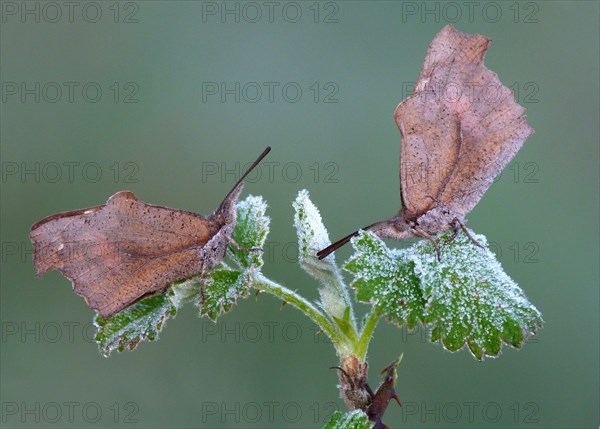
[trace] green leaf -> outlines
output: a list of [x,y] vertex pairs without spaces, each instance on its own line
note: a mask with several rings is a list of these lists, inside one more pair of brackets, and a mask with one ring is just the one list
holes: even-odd
[[340,328],[341,332],[353,342],[358,341],[358,337],[356,331],[353,326],[347,318],[342,319],[332,316],[332,318],[339,328]]
[[239,249],[234,245],[230,245],[231,257],[238,266],[242,269],[254,269],[262,267],[263,263],[262,253],[262,249],[269,231],[270,218],[265,215],[267,205],[261,196],[250,196],[237,204],[237,221],[232,236],[234,240],[240,247]]
[[373,423],[369,421],[368,417],[362,410],[355,410],[343,413],[339,411],[334,412],[329,421],[325,425],[322,429],[370,429],[373,427]]
[[99,314],[95,317],[94,324],[99,329],[95,338],[99,347],[100,353],[106,357],[115,349],[121,352],[126,349],[133,350],[141,340],[155,341],[167,318],[175,315],[176,307],[166,293],[147,298],[116,314],[105,321]]
[[237,221],[232,236],[240,248],[233,245],[229,246],[231,252],[227,254],[239,269],[229,268],[225,263],[221,263],[205,276],[204,301],[199,303],[200,314],[214,320],[222,314],[230,311],[239,298],[246,297],[257,273],[263,265],[262,249],[269,231],[270,218],[265,215],[267,204],[260,196],[250,196],[237,204]]
[[220,315],[231,310],[232,306],[236,303],[238,298],[248,296],[248,280],[241,271],[229,269],[225,264],[220,264],[217,268],[213,270],[206,275],[204,301],[199,304],[201,315],[205,315],[214,321]]
[[[389,250],[380,238],[371,233],[362,233],[352,241],[356,252],[346,265],[346,269],[355,275],[354,285],[357,289],[357,299],[370,303],[390,320],[400,325],[407,324],[407,328],[414,328],[419,321],[430,329],[432,342],[439,341],[449,351],[460,350],[465,344],[477,359],[500,354],[502,342],[519,348],[525,339],[536,333],[542,323],[541,314],[527,299],[523,292],[511,278],[505,273],[492,252],[475,246],[464,233],[459,233],[454,241],[446,244],[447,235],[437,241],[443,257],[438,261],[434,246],[424,239],[405,250]],[[481,245],[487,245],[486,237],[471,233]]]
[[302,269],[324,286],[318,290],[321,298],[320,304],[330,316],[340,319],[344,317],[344,312],[348,310],[350,324],[354,327],[353,313],[351,309],[351,301],[333,254],[321,260],[316,256],[317,252],[330,244],[328,233],[323,223],[318,208],[311,202],[308,190],[301,190],[293,204],[294,212],[294,223],[297,233],[299,248],[299,262]]
[[199,302],[200,314],[205,315],[214,320],[223,313],[230,311],[239,298],[248,296],[248,290],[251,286],[255,275],[263,265],[262,249],[269,231],[270,218],[265,215],[267,204],[260,196],[250,196],[237,204],[237,221],[232,235],[233,240],[240,246],[230,245],[228,255],[239,269],[231,269],[225,263],[221,263],[205,276],[204,301]]
[[168,296],[176,307],[178,309],[184,305],[191,302],[196,302],[199,294],[199,277],[193,277],[193,278],[173,283],[167,291]]
[[421,280],[423,292],[427,299],[425,310],[425,321],[432,329],[431,341],[439,341],[448,351],[456,351],[466,344],[474,356],[480,360],[487,356],[498,357],[503,342],[514,347],[520,347],[525,339],[535,334],[543,322],[540,312],[530,303],[521,289],[504,271],[492,252],[487,247],[487,239],[483,236],[471,233],[474,239],[487,248],[483,249],[476,246],[464,233],[459,233],[455,240],[446,244],[443,236],[439,243],[443,260],[438,261],[432,243],[420,241],[407,251],[407,259],[414,263],[414,270]]
[[401,326],[406,324],[409,329],[414,329],[423,318],[423,313],[425,302],[421,289],[419,277],[414,274],[414,264],[406,260],[403,250],[390,250],[375,234],[363,232],[351,241],[356,252],[346,264],[345,269],[354,275],[353,287],[357,288],[357,300],[372,304],[378,312],[384,315],[391,321]]

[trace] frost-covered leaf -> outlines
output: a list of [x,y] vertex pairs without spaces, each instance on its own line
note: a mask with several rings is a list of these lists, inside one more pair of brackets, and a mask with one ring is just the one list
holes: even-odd
[[370,429],[373,427],[373,423],[369,421],[367,414],[360,410],[355,410],[343,413],[339,411],[334,412],[329,421],[325,425],[322,429]]
[[214,320],[223,313],[229,311],[239,298],[246,297],[251,286],[254,276],[263,264],[262,249],[268,233],[270,220],[265,214],[267,205],[261,196],[250,196],[237,204],[237,221],[232,236],[240,248],[233,245],[229,246],[230,251],[228,255],[238,268],[234,269],[228,267],[225,263],[221,263],[206,275],[204,301],[198,303],[201,315],[205,315]]
[[473,244],[465,234],[460,233],[452,243],[445,244],[443,239],[439,241],[443,259],[438,262],[432,243],[420,241],[407,251],[407,259],[413,262],[415,273],[419,276],[424,294],[427,298],[425,313],[425,320],[432,330],[431,337],[432,341],[440,340],[445,348],[452,351],[462,348],[465,343],[476,358],[481,359],[485,356],[497,356],[500,352],[502,342],[519,348],[526,338],[536,333],[542,323],[541,314],[529,301],[521,289],[504,271],[492,252],[487,247],[487,241],[484,236],[470,233],[486,249],[482,249]]
[[233,232],[232,237],[241,248],[237,248],[234,244],[230,246],[232,260],[242,269],[250,269],[259,268],[263,265],[262,250],[257,249],[262,249],[269,231],[270,218],[265,215],[267,205],[261,196],[250,196],[237,204],[237,222]]
[[[320,288],[321,305],[332,317],[343,318],[344,313],[351,303],[348,293],[333,255],[327,257],[321,260],[316,256],[317,252],[330,244],[328,233],[323,223],[318,208],[311,202],[308,190],[301,190],[293,204],[294,212],[294,223],[297,233],[299,248],[299,262],[302,269],[322,284],[324,288]],[[355,321],[350,321],[353,325]]]
[[220,266],[208,273],[206,277],[205,284],[204,301],[199,304],[201,315],[205,315],[214,320],[224,312],[228,312],[240,297],[244,297],[248,295],[248,278],[241,271],[229,269],[225,264],[220,264]]
[[173,283],[167,291],[169,297],[177,309],[188,303],[196,301],[199,294],[199,281],[198,277],[193,277],[193,278]]
[[[438,242],[443,257],[438,261],[434,246],[424,239],[405,250],[389,250],[378,237],[371,233],[363,233],[352,241],[356,251],[345,268],[354,274],[358,300],[370,302],[391,321],[413,328],[420,319],[431,331],[431,341],[440,341],[447,350],[456,351],[466,344],[477,360],[487,356],[498,356],[503,342],[515,347],[520,347],[524,340],[535,333],[542,323],[541,314],[527,299],[523,292],[504,271],[490,250],[477,247],[461,232],[453,242],[446,243],[443,236]],[[471,233],[480,244],[487,245],[485,237]]]
[[419,278],[414,274],[414,264],[406,259],[402,250],[390,250],[375,234],[362,232],[351,241],[356,252],[347,263],[345,269],[353,274],[355,279],[352,285],[357,288],[356,296],[359,301],[371,303],[380,313],[385,315],[389,320],[401,325],[406,324],[409,329],[414,329],[423,319],[423,313],[425,301],[421,290]]
[[294,226],[296,227],[299,246],[299,261],[302,268],[309,274],[317,280],[323,283],[334,283],[340,276],[339,271],[332,253],[321,261],[316,255],[318,251],[326,247],[331,243],[326,229],[322,222],[320,214],[317,208],[311,201],[307,190],[301,190],[293,203],[293,207],[295,211],[294,218]]
[[174,316],[176,312],[176,308],[168,295],[165,293],[144,299],[137,303],[105,320],[98,313],[93,322],[98,330],[95,340],[98,344],[100,353],[106,357],[116,348],[120,353],[126,349],[133,350],[141,340],[155,341],[167,318]]

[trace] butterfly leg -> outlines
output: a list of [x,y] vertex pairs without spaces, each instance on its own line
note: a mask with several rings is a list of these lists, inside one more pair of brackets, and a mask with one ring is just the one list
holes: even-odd
[[485,248],[485,247],[475,240],[469,232],[463,222],[462,222],[457,218],[455,218],[454,221],[471,241],[477,246],[483,249]]
[[262,248],[254,247],[252,248],[244,247],[238,244],[231,236],[227,236],[231,245],[232,243],[234,247],[239,250],[248,252],[253,251],[261,251],[262,253],[263,249]]
[[460,227],[454,223],[453,224],[453,231],[452,235],[444,240],[444,243],[447,244],[453,241],[456,237],[457,236],[460,229]]
[[203,268],[200,274],[199,285],[200,283],[200,304],[204,304],[206,300],[205,291],[205,285],[206,279],[205,274],[206,276],[206,270]]
[[437,254],[438,260],[439,261],[441,261],[441,252],[437,243],[435,239],[421,228],[415,226],[413,229],[415,233],[415,235],[428,239],[434,246]]

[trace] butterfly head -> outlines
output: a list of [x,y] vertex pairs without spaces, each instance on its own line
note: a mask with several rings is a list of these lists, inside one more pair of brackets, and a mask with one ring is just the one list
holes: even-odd
[[382,238],[388,238],[398,240],[405,240],[415,236],[414,235],[411,225],[407,222],[402,214],[401,214],[390,219],[378,222],[364,229],[371,231]]
[[235,224],[237,211],[236,212],[236,207],[238,199],[243,189],[244,184],[243,182],[239,182],[226,197],[218,208],[213,215],[213,217],[221,226],[227,224]]

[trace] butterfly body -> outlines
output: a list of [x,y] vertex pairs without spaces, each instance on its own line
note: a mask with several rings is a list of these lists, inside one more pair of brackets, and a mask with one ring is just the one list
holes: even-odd
[[417,217],[408,215],[402,210],[399,215],[384,221],[378,222],[363,229],[369,230],[384,238],[388,238],[398,240],[405,240],[416,237],[422,236],[419,231],[432,235],[436,235],[447,231],[453,229],[457,220],[462,221],[445,207],[436,207]]

